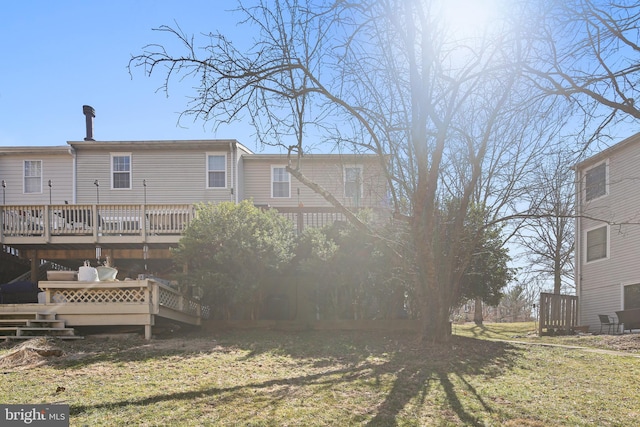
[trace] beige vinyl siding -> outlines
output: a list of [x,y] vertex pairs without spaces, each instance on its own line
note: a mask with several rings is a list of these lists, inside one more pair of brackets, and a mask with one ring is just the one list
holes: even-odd
[[212,154],[212,150],[164,150],[146,149],[141,151],[131,150],[131,170],[132,188],[127,190],[111,190],[110,151],[87,150],[78,152],[78,164],[77,179],[79,203],[95,203],[97,198],[94,182],[97,178],[100,184],[99,191],[100,203],[144,203],[144,189],[142,182],[146,179],[146,204],[212,202],[231,201],[232,197],[229,185],[231,181],[229,175],[233,173],[231,157],[227,151],[227,188],[207,188],[207,153]]
[[596,284],[590,284],[589,292],[587,297],[581,295],[580,308],[580,324],[589,326],[591,331],[595,332],[599,332],[599,320],[598,315],[603,314],[615,316],[615,311],[622,310],[622,289],[621,284],[612,283],[607,285],[597,286],[590,286]]
[[[73,196],[73,157],[65,150],[59,150],[60,154],[44,153],[34,148],[31,153],[7,154],[0,156],[0,180],[6,181],[5,196],[6,204],[50,204],[48,181],[52,181],[51,194],[51,203],[56,204],[62,204],[66,200],[71,201]],[[42,182],[41,192],[31,193],[24,193],[24,160],[36,160],[42,162],[41,178]],[[2,190],[0,186],[0,202],[2,202]]]
[[[375,159],[351,158],[336,155],[335,157],[329,156],[307,157],[302,160],[301,170],[309,179],[317,183],[330,192],[346,206],[355,207],[356,201],[351,198],[346,198],[344,194],[344,166],[363,166],[363,194],[359,201],[359,207],[380,207],[384,199],[385,189],[384,180]],[[294,207],[300,204],[306,207],[316,207],[331,206],[326,200],[291,176],[290,197],[286,198],[272,198],[272,167],[278,167],[286,164],[286,157],[264,156],[267,158],[250,157],[244,158],[244,196],[253,200],[255,204],[267,204],[274,207]]]
[[[582,205],[582,217],[580,221],[580,248],[576,251],[577,257],[576,262],[580,262],[580,312],[581,324],[590,325],[592,330],[599,330],[598,314],[614,315],[615,311],[623,309],[622,284],[640,283],[640,226],[636,224],[640,221],[640,167],[640,144],[626,144],[622,149],[610,152],[608,160],[608,193],[589,202],[585,202],[584,185],[584,172],[590,167],[599,164],[602,159],[582,169],[582,193],[580,197]],[[610,221],[609,232],[609,258],[586,263],[586,231],[605,224]]]

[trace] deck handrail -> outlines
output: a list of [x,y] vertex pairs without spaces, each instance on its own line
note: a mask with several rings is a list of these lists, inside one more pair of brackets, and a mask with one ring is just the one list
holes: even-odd
[[53,236],[69,236],[136,235],[144,238],[148,235],[181,235],[195,216],[195,207],[191,204],[155,204],[151,205],[137,204],[59,204],[54,205],[0,205],[0,242],[2,237],[21,237],[38,236],[47,239]]
[[[13,243],[46,243],[66,237],[88,239],[96,243],[104,237],[121,236],[138,239],[143,242],[161,237],[177,240],[184,232],[196,215],[196,205],[192,204],[54,204],[50,205],[0,205],[0,244],[12,239]],[[274,209],[293,223],[293,227],[299,232],[309,227],[321,227],[330,225],[337,221],[347,221],[341,211],[333,207],[271,207],[265,204],[265,207]],[[387,209],[371,209],[382,219],[386,218]]]
[[200,302],[188,297],[176,289],[158,282],[152,281],[153,290],[151,292],[153,304],[159,309],[160,306],[164,307],[187,314],[198,317],[207,317],[203,311],[203,307]]

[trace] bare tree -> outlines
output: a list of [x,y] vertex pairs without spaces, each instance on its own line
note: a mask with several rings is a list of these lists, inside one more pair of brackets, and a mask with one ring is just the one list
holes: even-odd
[[552,281],[554,294],[560,294],[562,290],[574,289],[574,272],[573,263],[575,223],[575,198],[574,171],[568,166],[574,163],[574,157],[568,152],[559,152],[554,155],[550,155],[540,166],[533,178],[532,186],[539,189],[529,194],[532,214],[525,219],[524,224],[517,232],[517,243],[523,247],[523,257],[530,273],[542,280]]
[[570,100],[576,109],[577,117],[582,117],[585,125],[577,127],[588,144],[611,125],[621,120],[640,119],[640,104],[636,103],[640,80],[640,4],[633,0],[552,0],[545,2],[533,2],[529,4],[530,25],[535,25],[535,34],[539,34],[539,55],[536,61],[525,66],[534,84],[547,96],[558,96]]
[[[540,36],[536,42],[539,55],[523,66],[534,86],[541,91],[539,97],[553,97],[570,102],[575,111],[575,137],[582,140],[582,157],[592,151],[591,142],[606,136],[609,130],[620,122],[632,122],[640,118],[640,105],[636,103],[640,81],[640,5],[637,1],[625,0],[598,1],[594,0],[549,1],[527,4],[530,24],[536,27],[525,29]],[[553,277],[554,293],[560,293],[561,289],[570,289],[573,278],[573,249],[574,245],[573,218],[575,214],[573,174],[566,167],[580,158],[565,154],[557,156],[541,166],[537,181],[546,191],[533,193],[532,205],[539,206],[536,214],[527,220],[527,226],[519,235],[519,242],[528,253],[529,271],[540,280]]]
[[[498,208],[491,223],[501,219],[516,206],[515,199],[522,191],[517,175],[531,169],[535,163],[531,159],[544,153],[538,144],[526,146],[533,138],[521,138],[527,120],[517,123],[518,132],[508,132],[517,124],[513,117],[525,111],[519,78],[526,47],[514,32],[505,27],[502,35],[490,34],[472,41],[455,39],[442,22],[442,2],[414,0],[380,0],[361,3],[343,2],[314,6],[293,0],[261,2],[251,7],[240,6],[247,23],[258,27],[260,35],[252,49],[242,53],[223,35],[211,33],[202,49],[178,27],[160,27],[184,45],[180,54],[171,53],[161,45],[150,45],[130,60],[130,67],[142,66],[148,75],[159,71],[165,74],[165,90],[173,79],[197,78],[198,91],[184,113],[206,121],[231,121],[247,113],[262,143],[285,146],[290,156],[288,172],[343,211],[351,221],[363,230],[368,228],[333,195],[305,176],[297,160],[313,148],[306,135],[321,136],[339,149],[377,153],[387,178],[396,219],[406,225],[407,233],[395,243],[408,246],[397,253],[413,254],[406,264],[413,270],[420,314],[424,320],[423,339],[431,341],[447,341],[450,311],[459,298],[462,275],[472,256],[469,241],[463,237],[464,224],[473,204],[481,200]],[[457,202],[443,224],[440,214],[440,204],[452,198]],[[448,240],[449,254],[443,265],[438,243],[443,236]],[[531,108],[548,108],[549,104],[525,102]]]

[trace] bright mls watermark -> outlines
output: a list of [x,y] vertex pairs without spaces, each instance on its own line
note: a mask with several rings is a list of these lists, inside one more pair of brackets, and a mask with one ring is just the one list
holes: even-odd
[[16,426],[69,427],[69,405],[6,405],[0,404],[0,426],[7,427]]

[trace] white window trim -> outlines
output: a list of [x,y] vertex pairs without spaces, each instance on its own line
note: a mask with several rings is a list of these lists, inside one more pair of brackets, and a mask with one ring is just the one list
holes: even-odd
[[[111,152],[110,155],[110,182],[111,190],[120,191],[125,191],[132,190],[133,186],[133,161],[131,152]],[[113,161],[114,157],[129,157],[129,186],[124,188],[115,188],[114,183],[114,174],[115,172],[113,168]],[[123,171],[118,171],[118,173],[123,173]]]
[[[44,191],[43,186],[44,164],[43,160],[39,159],[24,159],[22,163],[22,176],[23,194],[27,195],[28,194],[43,194]],[[26,192],[26,176],[25,163],[28,162],[40,162],[40,192]]]
[[360,169],[360,179],[361,179],[360,183],[359,194],[360,194],[359,198],[362,199],[364,195],[364,169],[362,164],[357,164],[353,165],[343,165],[343,196],[346,198],[352,198],[352,196],[347,196],[346,184],[347,184],[346,176],[347,174],[346,169]]
[[[207,152],[205,156],[205,188],[208,189],[217,190],[226,189],[228,186],[228,174],[229,176],[228,167],[228,160],[226,152]],[[209,169],[209,162],[208,160],[210,156],[224,156],[224,167],[225,181],[223,187],[213,187],[209,186],[209,172],[211,172]],[[213,170],[213,172],[219,172],[219,170]]]
[[[291,175],[288,171],[286,172],[288,177],[289,177],[288,184],[288,196],[275,196],[273,191],[274,185],[273,187],[274,181],[274,170],[275,168],[286,169],[286,165],[271,165],[270,168],[271,173],[270,186],[271,198],[282,199],[290,199],[292,195],[291,194]],[[280,182],[282,181],[277,181]]]
[[[609,160],[608,158],[604,160],[595,164],[588,168],[583,171],[583,199],[587,204],[605,197],[609,195],[609,181],[610,183],[609,175]],[[589,171],[597,167],[602,165],[604,162],[605,166],[605,193],[602,195],[594,198],[590,200],[587,200],[587,175]]]
[[[591,264],[610,259],[610,243],[611,241],[610,226],[607,224],[603,225],[599,225],[588,228],[583,231],[583,237],[584,245],[583,243],[584,259],[583,257],[584,264]],[[605,257],[590,261],[587,260],[588,252],[588,240],[587,236],[589,232],[606,226],[606,255]]]

